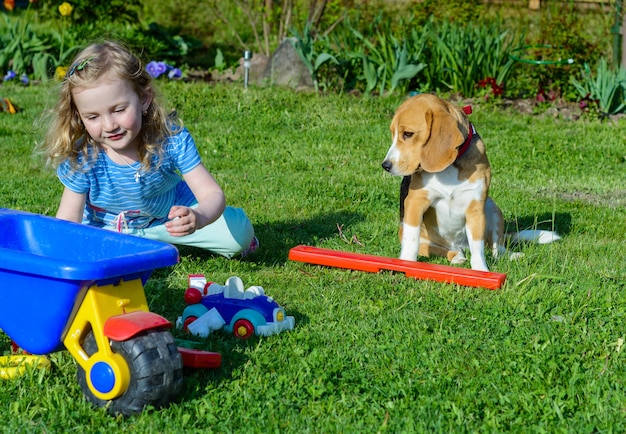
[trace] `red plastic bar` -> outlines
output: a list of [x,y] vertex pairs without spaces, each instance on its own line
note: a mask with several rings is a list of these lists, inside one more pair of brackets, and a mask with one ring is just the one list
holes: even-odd
[[289,254],[289,260],[328,266],[370,272],[378,272],[383,269],[394,271],[404,272],[406,276],[418,279],[432,280],[447,283],[451,283],[473,287],[480,287],[488,289],[500,289],[505,282],[506,274],[474,270],[450,266],[411,261],[379,256],[338,251],[301,245],[290,249]]
[[221,354],[218,353],[186,348],[182,347],[178,347],[178,350],[182,357],[183,362],[183,366],[194,368],[219,368],[221,365]]

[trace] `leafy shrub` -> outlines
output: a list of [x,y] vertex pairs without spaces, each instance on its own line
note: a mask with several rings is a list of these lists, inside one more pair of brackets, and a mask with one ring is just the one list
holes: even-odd
[[507,55],[522,42],[517,39],[496,22],[486,25],[462,25],[447,21],[438,24],[432,19],[422,26],[415,25],[411,20],[395,28],[380,14],[361,29],[353,24],[361,21],[347,18],[327,37],[312,41],[309,34],[307,40],[296,34],[300,46],[316,47],[309,52],[316,58],[324,61],[331,59],[325,72],[315,71],[317,78],[331,76],[334,71],[343,79],[338,90],[360,89],[367,93],[374,91],[383,94],[397,91],[404,92],[416,87],[420,90],[446,91],[457,92],[469,98],[482,91],[477,86],[484,80],[493,78],[497,86],[503,86],[513,64]]
[[[402,41],[394,35],[388,25],[383,24],[376,32],[374,37],[369,38],[354,28],[349,29],[356,38],[355,43],[345,57],[358,59],[363,63],[360,78],[364,79],[366,85],[364,90],[368,93],[377,88],[379,94],[392,93],[404,82],[404,88],[406,92],[406,85],[424,68],[424,64],[417,61],[421,52],[418,46],[411,45],[406,40]],[[413,49],[409,52],[409,44]]]
[[593,64],[604,54],[596,41],[592,40],[592,34],[588,31],[590,12],[583,14],[573,8],[567,9],[567,5],[561,5],[559,10],[549,11],[542,15],[539,25],[540,30],[539,34],[527,39],[525,44],[527,48],[526,52],[518,53],[522,60],[516,64],[512,76],[513,85],[510,89],[512,95],[518,97],[535,97],[540,101],[552,101],[559,98],[563,98],[567,100],[576,100],[577,94],[569,78],[577,75],[581,66],[586,63]]
[[611,68],[605,59],[601,58],[598,62],[595,72],[591,71],[589,65],[585,64],[582,70],[580,81],[572,77],[571,82],[578,92],[581,99],[581,108],[587,111],[593,112],[597,112],[600,118],[605,118],[611,115],[624,112],[626,109],[626,71],[623,67],[615,68]]
[[[136,24],[139,20],[138,13],[142,5],[142,0],[110,0],[104,1],[82,0],[71,0],[70,2],[72,9],[72,20],[75,25],[81,25],[105,22],[121,24]],[[37,10],[43,21],[54,21],[59,13],[58,8],[66,0],[40,0],[32,4],[37,8]]]
[[2,14],[2,20],[0,26],[0,68],[6,72],[10,70],[20,75],[32,76],[35,80],[45,81],[57,67],[63,64],[72,54],[76,48],[65,41],[66,32],[63,27],[57,28],[51,25],[46,26],[36,25],[33,12],[30,8],[19,13],[7,14]]
[[[505,94],[514,97],[536,97],[545,101],[561,98],[573,100],[581,97],[571,77],[585,81],[580,65],[593,65],[607,51],[601,49],[602,35],[609,33],[601,14],[583,13],[565,4],[543,7],[540,14],[531,14],[523,7],[516,18],[509,16],[496,20],[488,18],[490,7],[480,0],[423,1],[402,3],[379,0],[278,0],[269,2],[238,0],[230,2],[213,0],[205,2],[118,0],[109,1],[73,0],[71,16],[60,17],[58,7],[63,0],[40,0],[29,5],[37,14],[29,15],[17,10],[0,21],[0,68],[44,80],[58,66],[64,65],[79,46],[103,37],[123,40],[146,61],[154,60],[185,66],[208,67],[219,59],[222,66],[231,64],[241,56],[242,49],[261,45],[263,50],[277,46],[279,37],[287,30],[297,37],[296,45],[317,86],[326,91],[349,91],[353,89],[384,94],[413,90],[457,93],[467,97]],[[542,60],[573,58],[573,64],[549,63],[533,64],[511,60],[512,53]],[[540,16],[539,27],[524,22],[516,28],[511,22],[532,20]],[[551,49],[519,51],[521,47],[550,45]],[[529,31],[521,37],[520,26]]]
[[83,40],[89,41],[94,39],[99,39],[104,36],[122,41],[135,52],[146,62],[153,59],[157,59],[170,62],[178,65],[187,64],[201,46],[201,42],[178,33],[181,29],[170,29],[154,23],[147,26],[137,25],[120,26],[113,24],[95,26],[91,25],[80,28],[84,35],[91,35]]
[[47,74],[48,66],[51,61],[51,55],[49,52],[52,47],[47,40],[36,34],[30,22],[30,18],[24,15],[17,16],[2,14],[3,21],[3,27],[0,33],[0,69],[6,72],[12,71],[18,75],[25,74],[33,74],[34,78],[42,80],[47,79]]
[[336,58],[331,54],[327,52],[318,52],[317,47],[321,44],[315,44],[315,39],[312,34],[311,28],[310,26],[306,26],[302,34],[297,33],[294,29],[293,31],[295,38],[294,48],[295,48],[299,56],[307,68],[317,89],[319,89],[318,73],[324,63],[330,62],[337,64],[338,62]]
[[[344,78],[344,84],[362,90],[367,93],[374,91],[380,94],[391,93],[397,88],[406,91],[410,81],[425,66],[418,61],[420,52],[419,48],[406,39],[395,36],[390,24],[380,13],[364,28],[360,31],[352,22],[359,22],[358,15],[355,20],[346,19],[333,33],[331,37],[325,40],[325,49],[332,54],[336,60],[337,69]],[[349,86],[341,90],[350,90]]]
[[482,0],[449,0],[445,2],[438,0],[424,0],[415,4],[412,10],[414,20],[422,25],[433,19],[437,21],[448,21],[458,23],[476,22],[483,15],[484,7]]
[[424,71],[424,77],[431,90],[456,92],[466,97],[474,97],[479,91],[479,85],[483,80],[494,79],[497,86],[503,86],[508,77],[514,62],[509,57],[509,53],[521,45],[521,39],[513,35],[498,22],[461,25],[446,20],[441,23],[437,23],[431,19],[425,27],[429,37],[424,55],[427,66]]
[[105,38],[117,39],[123,41],[146,61],[156,59],[177,64],[184,64],[186,59],[192,58],[196,49],[201,46],[202,42],[177,34],[181,29],[172,29],[154,24],[145,26],[136,18],[142,0],[101,2],[79,1],[66,2],[46,0],[29,4],[26,10],[17,10],[9,14],[2,14],[0,21],[0,71],[6,73],[10,70],[19,75],[25,74],[37,80],[44,81],[55,74],[58,68],[67,66],[74,54],[87,43]]

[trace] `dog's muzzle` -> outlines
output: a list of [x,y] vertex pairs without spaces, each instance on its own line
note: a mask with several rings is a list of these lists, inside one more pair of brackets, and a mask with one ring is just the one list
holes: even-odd
[[390,172],[393,166],[392,162],[388,160],[386,160],[382,162],[382,167],[385,171]]

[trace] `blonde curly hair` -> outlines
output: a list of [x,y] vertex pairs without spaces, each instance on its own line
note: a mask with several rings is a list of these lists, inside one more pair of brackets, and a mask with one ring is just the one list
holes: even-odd
[[176,124],[173,118],[168,117],[156,100],[156,91],[153,84],[152,78],[144,68],[140,59],[120,43],[111,40],[90,45],[81,51],[75,58],[61,83],[58,101],[51,114],[51,119],[42,146],[48,164],[55,167],[67,159],[73,170],[80,170],[80,156],[85,162],[94,161],[101,148],[87,133],[73,100],[73,90],[77,88],[90,88],[104,75],[129,82],[136,93],[141,97],[150,96],[152,101],[143,116],[138,151],[142,167],[146,170],[150,169],[152,160],[156,156],[159,163],[163,152],[162,145],[167,137],[178,131],[181,126]]

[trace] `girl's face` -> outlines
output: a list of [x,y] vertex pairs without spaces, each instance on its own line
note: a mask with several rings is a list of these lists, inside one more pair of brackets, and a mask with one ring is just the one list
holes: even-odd
[[141,96],[136,93],[128,81],[120,79],[111,79],[103,75],[92,87],[76,88],[72,91],[73,99],[78,112],[87,132],[93,140],[105,148],[109,148],[122,153],[126,152],[130,157],[135,157],[138,144],[136,140],[142,128],[142,112],[148,108],[152,100],[151,96]]

